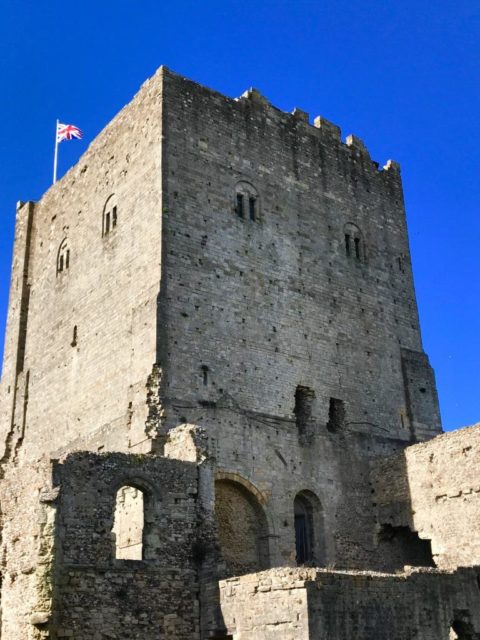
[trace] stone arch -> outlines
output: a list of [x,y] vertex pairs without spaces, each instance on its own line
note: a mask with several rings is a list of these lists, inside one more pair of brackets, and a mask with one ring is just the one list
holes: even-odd
[[323,509],[320,501],[316,494],[309,490],[301,490],[296,495],[294,499],[293,505],[295,528],[295,541],[296,561],[298,565],[308,565],[323,566],[325,563],[325,551],[324,528]]
[[219,472],[216,477],[215,486],[215,511],[221,552],[227,566],[227,575],[241,575],[269,568],[268,527],[268,521],[262,503],[259,498],[263,495],[257,490],[252,492],[253,485],[244,479],[238,481],[239,475]]
[[143,560],[150,555],[145,544],[151,525],[154,507],[154,493],[149,483],[138,477],[128,476],[116,481],[112,486],[112,493],[114,497],[112,519],[112,547],[113,557],[118,560]]

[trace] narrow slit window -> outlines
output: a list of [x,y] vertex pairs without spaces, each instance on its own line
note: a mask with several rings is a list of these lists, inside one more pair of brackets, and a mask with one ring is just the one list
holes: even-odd
[[62,254],[59,259],[59,266],[58,271],[61,272],[63,271],[64,265],[64,257]]
[[345,247],[346,255],[349,256],[350,256],[350,236],[349,234],[345,234]]
[[117,206],[113,204],[116,200],[115,194],[111,194],[107,199],[104,205],[102,215],[102,237],[109,235],[116,227],[118,222]]
[[201,369],[202,369],[203,386],[208,386],[208,374],[209,370],[207,366],[206,365],[202,365]]
[[355,247],[355,256],[357,260],[361,260],[360,238],[358,238],[358,237],[354,239]]
[[250,220],[255,221],[256,217],[256,200],[254,197],[250,197],[249,200],[249,212]]
[[244,198],[243,194],[238,193],[237,195],[236,204],[236,212],[238,216],[238,217],[243,218],[244,216]]

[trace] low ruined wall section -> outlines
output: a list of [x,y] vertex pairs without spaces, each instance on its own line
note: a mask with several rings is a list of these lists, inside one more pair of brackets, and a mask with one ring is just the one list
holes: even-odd
[[475,534],[480,528],[480,479],[477,474],[480,463],[480,425],[441,435],[428,442],[408,447],[403,453],[377,462],[373,470],[372,479],[380,524],[389,524],[393,526],[408,526],[417,531],[420,537],[431,540],[433,556],[438,567],[451,569],[456,567],[480,565],[480,541]]

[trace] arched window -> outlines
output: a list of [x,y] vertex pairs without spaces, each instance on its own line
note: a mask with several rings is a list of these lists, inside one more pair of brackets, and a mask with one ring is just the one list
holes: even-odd
[[344,234],[345,252],[347,257],[360,262],[364,262],[366,257],[365,247],[362,234],[358,226],[352,223],[347,223],[344,227]]
[[297,565],[311,564],[320,565],[324,563],[323,537],[323,522],[321,504],[317,497],[311,491],[302,491],[295,496],[294,503],[295,548]]
[[56,271],[57,276],[61,273],[69,269],[70,263],[70,250],[68,246],[67,238],[64,238],[60,244],[57,254]]
[[116,203],[115,198],[115,194],[113,194],[108,197],[106,201],[103,209],[102,220],[102,236],[106,236],[110,233],[116,228],[118,220],[118,215]]
[[227,566],[227,571],[230,576],[256,572],[269,567],[268,528],[266,516],[261,505],[255,495],[240,483],[224,479],[215,481],[215,512],[218,528],[221,551]]
[[129,485],[124,485],[117,491],[115,508],[114,523],[112,531],[115,541],[115,558],[123,560],[143,560],[143,554],[144,510],[144,493],[139,489]]
[[260,216],[260,204],[257,191],[253,185],[246,181],[242,181],[237,183],[235,190],[235,197],[234,206],[236,215],[242,219],[252,221],[258,221]]

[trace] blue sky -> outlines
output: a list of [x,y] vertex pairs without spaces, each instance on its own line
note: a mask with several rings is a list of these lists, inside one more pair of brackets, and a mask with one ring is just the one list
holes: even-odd
[[480,178],[479,174],[480,60],[480,3],[474,0],[397,2],[365,0],[206,0],[202,2],[175,0],[84,0],[80,2],[49,0],[0,0],[0,275],[0,338],[4,334],[16,200],[38,199],[51,183],[55,118],[82,127],[86,139],[61,145],[59,175],[67,171],[97,134],[160,64],[234,97],[252,85],[258,88],[276,105],[288,111],[297,105],[314,117],[320,114],[341,126],[344,135],[353,133],[365,140],[373,158],[383,164],[389,157],[401,162],[424,345],[436,371],[445,429],[480,421],[480,341],[478,327],[480,315]]

